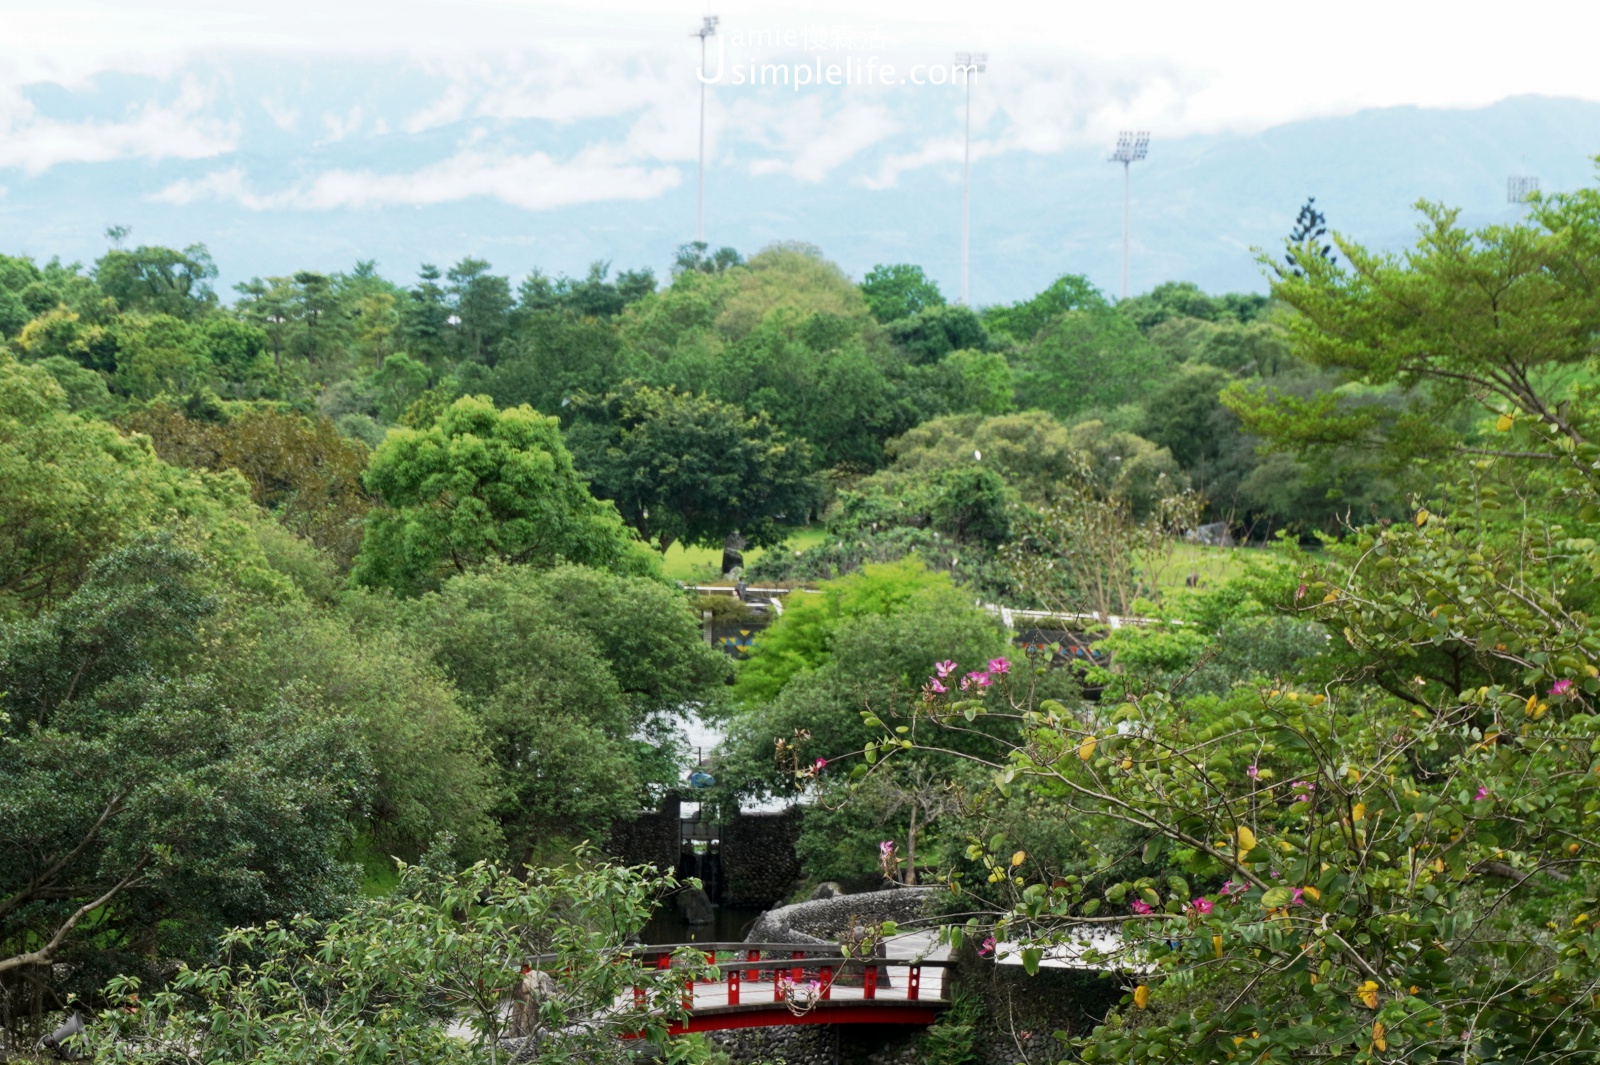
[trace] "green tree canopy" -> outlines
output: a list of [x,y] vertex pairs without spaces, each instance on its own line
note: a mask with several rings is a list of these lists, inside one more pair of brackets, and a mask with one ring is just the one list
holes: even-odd
[[204,244],[193,244],[180,251],[158,246],[141,246],[133,250],[113,249],[96,262],[94,276],[102,292],[114,300],[120,309],[187,319],[198,317],[216,306],[217,298],[210,284],[219,272]]
[[1106,309],[1108,305],[1102,293],[1083,276],[1068,274],[1059,278],[1043,291],[1030,299],[1007,306],[997,306],[986,309],[983,315],[984,323],[990,330],[1008,335],[1020,344],[1032,342],[1046,326],[1062,315],[1072,311]]
[[1297,356],[1365,386],[1399,386],[1404,403],[1367,403],[1327,390],[1309,399],[1234,386],[1224,396],[1250,429],[1274,442],[1303,449],[1350,443],[1387,449],[1396,464],[1482,444],[1453,413],[1464,407],[1553,421],[1576,442],[1587,438],[1588,430],[1572,421],[1562,407],[1593,355],[1593,338],[1600,325],[1600,295],[1592,281],[1600,255],[1600,189],[1548,196],[1533,207],[1526,224],[1468,230],[1459,224],[1460,211],[1423,201],[1417,205],[1424,218],[1416,246],[1402,256],[1374,253],[1344,236],[1333,238],[1348,266],[1319,255],[1309,246],[1291,250],[1299,267],[1275,279],[1273,295],[1299,312],[1287,324]]
[[365,445],[339,435],[328,420],[315,421],[263,407],[247,407],[222,422],[195,421],[164,402],[124,416],[123,426],[150,438],[158,455],[170,463],[197,469],[238,471],[248,481],[253,499],[290,529],[328,551],[341,567],[349,567],[360,545],[362,524],[371,504],[361,479],[369,457]]
[[615,502],[624,519],[646,540],[664,551],[674,542],[719,547],[728,535],[738,530],[752,545],[769,546],[783,541],[786,526],[805,520],[818,495],[812,477],[811,449],[805,441],[789,439],[765,414],[748,415],[739,407],[707,397],[627,382],[621,389],[603,397],[582,397],[573,407],[574,423],[567,436],[578,468],[590,479],[597,496]]
[[881,323],[887,323],[914,316],[927,309],[945,305],[945,300],[936,283],[925,274],[921,267],[911,264],[879,265],[872,267],[859,286],[874,317]]
[[366,534],[352,575],[359,584],[389,587],[409,595],[433,587],[447,574],[463,573],[491,559],[546,567],[562,561],[635,570],[650,566],[635,551],[629,534],[611,503],[595,500],[575,471],[556,422],[526,407],[498,411],[487,398],[461,397],[428,429],[394,429],[373,456],[364,481],[383,503],[368,516]]
[[178,528],[238,562],[244,571],[258,571],[262,560],[247,528],[256,518],[240,478],[181,471],[158,460],[147,440],[126,437],[108,424],[69,413],[65,394],[46,368],[22,365],[0,352],[0,510],[7,518],[0,526],[0,616],[35,611],[70,594],[84,578],[94,560],[153,525]]
[[350,869],[335,860],[366,785],[360,750],[334,721],[306,720],[287,699],[233,706],[223,699],[214,678],[189,663],[219,605],[199,554],[162,539],[135,541],[94,564],[85,582],[57,608],[33,620],[0,625],[0,719],[6,730],[0,764],[0,972],[70,958],[98,968],[115,958],[195,956],[223,927],[288,912],[332,913],[354,887]]
[[690,705],[709,701],[727,674],[726,659],[707,645],[683,595],[655,580],[615,575],[575,565],[539,572],[526,567],[496,566],[446,581],[440,590],[405,604],[386,625],[418,646],[452,679],[478,721],[499,769],[501,799],[494,810],[514,856],[548,853],[552,845],[605,831],[611,819],[634,811],[655,792],[678,782],[677,761],[671,743],[672,724]]
[[913,364],[922,365],[935,363],[957,350],[982,350],[989,346],[989,336],[980,317],[967,307],[938,304],[911,316],[891,323],[887,333]]
[[1068,311],[1056,318],[1014,356],[1019,406],[1042,408],[1066,421],[1086,412],[1106,412],[1121,405],[1141,402],[1173,372],[1170,364],[1130,321],[1109,308],[1091,305],[1085,309]]
[[796,675],[817,669],[830,657],[832,634],[845,619],[870,615],[887,615],[900,611],[912,602],[959,611],[967,610],[967,597],[956,589],[946,574],[929,572],[918,560],[908,559],[897,563],[865,566],[860,572],[822,584],[816,592],[791,595],[782,616],[762,634],[762,639],[739,669],[735,692],[739,699],[749,704],[770,700]]
[[[511,1060],[528,1040],[545,1060],[621,1065],[634,1057],[637,1044],[624,1037],[642,1035],[682,1065],[704,1065],[710,1058],[706,1043],[666,1037],[669,1026],[683,1023],[682,982],[711,976],[702,955],[686,950],[668,968],[656,969],[625,947],[642,928],[657,900],[681,887],[671,876],[601,864],[586,850],[550,868],[517,873],[484,862],[455,873],[437,863],[403,868],[394,894],[366,901],[334,920],[309,919],[235,930],[223,937],[217,962],[178,973],[170,988],[155,989],[136,979],[119,979],[107,988],[111,1006],[86,1035],[89,1052],[143,1065],[169,1062],[173,1046],[184,1046],[206,1061],[329,1060],[488,1065]],[[516,1001],[532,959],[561,993]],[[616,1002],[639,988],[638,1004],[618,1011]]]

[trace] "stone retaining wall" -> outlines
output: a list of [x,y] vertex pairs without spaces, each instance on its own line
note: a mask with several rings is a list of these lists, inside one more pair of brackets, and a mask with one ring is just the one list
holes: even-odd
[[[717,888],[716,903],[735,908],[765,908],[790,895],[803,873],[795,849],[804,811],[796,805],[778,813],[741,814],[717,828],[720,841],[717,857],[720,885],[707,880],[707,888]],[[650,864],[667,873],[681,870],[683,863],[680,835],[681,799],[675,796],[665,798],[660,809],[613,821],[606,846],[606,853],[627,866]]]
[[732,907],[766,907],[790,895],[803,872],[794,846],[801,829],[803,811],[797,805],[778,813],[743,814],[721,825],[720,859],[723,881],[720,903]]
[[653,865],[661,872],[672,873],[678,868],[680,855],[680,828],[681,800],[675,796],[666,797],[657,811],[640,813],[631,818],[614,820],[606,846],[606,853],[626,866]]

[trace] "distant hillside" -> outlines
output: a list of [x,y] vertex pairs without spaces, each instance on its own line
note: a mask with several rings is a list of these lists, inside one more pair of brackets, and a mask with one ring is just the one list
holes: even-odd
[[[0,250],[90,260],[103,252],[106,225],[131,224],[136,242],[209,244],[227,286],[244,278],[310,267],[334,271],[371,257],[390,277],[409,278],[420,261],[447,264],[469,253],[487,258],[500,270],[581,273],[593,259],[666,271],[674,249],[692,233],[694,166],[647,160],[622,169],[596,202],[539,211],[510,205],[503,197],[539,189],[537,165],[483,181],[486,194],[457,200],[447,162],[476,151],[569,161],[598,141],[614,143],[630,134],[631,114],[574,123],[457,117],[406,133],[406,123],[439,94],[412,72],[375,69],[330,74],[313,63],[287,78],[282,68],[259,60],[228,69],[227,88],[204,105],[219,144],[187,158],[60,163],[37,172],[0,171]],[[1134,166],[1134,290],[1170,279],[1191,280],[1211,291],[1264,288],[1252,246],[1276,250],[1306,196],[1315,195],[1334,229],[1381,248],[1403,246],[1415,226],[1411,204],[1423,196],[1461,207],[1470,223],[1510,220],[1516,211],[1505,203],[1505,176],[1524,169],[1541,177],[1545,189],[1569,189],[1592,180],[1591,156],[1600,152],[1600,103],[1522,96],[1480,110],[1385,109],[1291,123],[1254,134],[1168,138],[1155,129],[1150,158]],[[813,183],[762,170],[750,143],[730,132],[708,179],[708,240],[750,252],[773,240],[806,240],[858,277],[876,262],[913,261],[924,265],[952,296],[957,288],[960,187],[957,166],[909,169],[892,189],[867,187],[886,155],[907,150],[910,134],[889,134]],[[1121,228],[1121,172],[1097,145],[1044,156],[1013,152],[981,159],[974,165],[972,294],[978,304],[1015,300],[1036,291],[1062,272],[1084,272],[1111,293],[1118,287]],[[92,99],[40,90],[34,102],[83,120],[129,110],[128,99],[172,90],[125,79],[97,82]],[[355,174],[401,189],[382,206],[315,207],[316,182]]]

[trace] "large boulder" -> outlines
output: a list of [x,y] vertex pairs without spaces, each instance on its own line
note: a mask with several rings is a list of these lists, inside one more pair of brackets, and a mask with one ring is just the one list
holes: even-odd
[[684,888],[676,895],[676,907],[681,917],[687,924],[694,925],[712,924],[715,919],[714,908],[707,894],[701,888]]
[[813,944],[835,943],[856,924],[889,920],[905,923],[927,915],[935,900],[947,890],[940,886],[900,888],[820,899],[774,908],[763,913],[757,920],[746,938],[750,942]]
[[509,1037],[524,1038],[532,1036],[537,1028],[542,1003],[557,996],[558,986],[552,976],[539,970],[529,970],[514,991]]

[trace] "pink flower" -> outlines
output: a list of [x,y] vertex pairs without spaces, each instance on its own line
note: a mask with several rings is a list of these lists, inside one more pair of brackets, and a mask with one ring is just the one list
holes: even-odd
[[1490,794],[1486,786],[1480,786],[1477,790],[1475,797],[1475,801],[1483,801],[1489,798]]
[[[1220,891],[1220,895],[1225,896],[1229,896],[1235,890],[1235,883],[1230,879],[1225,882]],[[1241,884],[1240,891],[1245,890]]]
[[1294,801],[1299,802],[1309,802],[1311,799],[1311,794],[1315,789],[1315,785],[1309,782],[1303,781],[1296,781],[1290,786],[1296,793],[1294,797]]
[[958,667],[956,662],[949,660],[945,660],[934,664],[938,677],[942,679],[947,677],[954,673]]
[[1192,900],[1191,905],[1196,912],[1203,916],[1211,914],[1214,908],[1212,901],[1202,896]]
[[1132,912],[1139,915],[1146,915],[1152,912],[1153,908],[1148,904],[1141,900],[1136,899],[1129,905]]
[[993,953],[996,947],[996,941],[993,936],[985,938],[978,952],[982,956],[987,956]]
[[891,856],[895,850],[897,845],[895,841],[891,840],[885,840],[880,842],[880,856],[886,858]]
[[1294,597],[1297,602],[1306,595],[1307,587],[1305,583],[1301,583],[1297,589]]
[[1563,678],[1555,682],[1552,686],[1549,693],[1552,696],[1563,696],[1568,694],[1571,690],[1573,686],[1573,682],[1569,679]]
[[1009,673],[1009,663],[1007,659],[1003,657],[999,657],[994,659],[989,660],[987,664],[988,671],[993,674],[1001,675]]
[[930,677],[929,684],[929,689],[935,693],[944,693],[948,690],[946,686],[937,679]]
[[813,768],[814,772],[819,773],[828,765],[826,758],[819,757],[815,760]]
[[1297,887],[1293,889],[1292,901],[1292,905],[1304,905],[1303,896],[1303,888]]
[[965,691],[969,686],[988,687],[993,682],[989,673],[975,671],[967,673],[961,682],[960,687]]
[[1255,764],[1251,764],[1246,771],[1248,777],[1253,780],[1257,780],[1259,776],[1259,767]]

